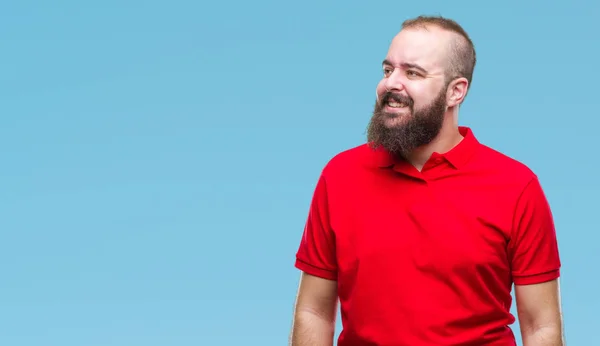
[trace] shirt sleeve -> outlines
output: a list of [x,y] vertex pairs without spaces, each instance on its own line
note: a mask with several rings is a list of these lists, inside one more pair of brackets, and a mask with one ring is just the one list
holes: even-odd
[[295,267],[308,274],[331,280],[337,279],[337,266],[335,246],[335,236],[330,224],[328,196],[325,178],[321,174],[314,191],[307,219],[296,257]]
[[553,217],[549,204],[537,177],[534,177],[525,188],[517,202],[513,226],[513,231],[509,245],[509,256],[513,278],[515,285],[523,285],[540,283],[553,280],[559,277],[561,264],[558,248],[556,233]]

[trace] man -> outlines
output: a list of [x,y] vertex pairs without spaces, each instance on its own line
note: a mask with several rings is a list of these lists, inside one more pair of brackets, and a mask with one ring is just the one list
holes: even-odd
[[337,343],[342,346],[383,345],[516,345],[510,325],[516,320],[510,312],[513,283],[524,346],[563,345],[559,283],[560,260],[552,215],[537,176],[523,164],[479,143],[471,129],[458,125],[458,110],[470,87],[476,56],[471,39],[455,21],[439,17],[420,17],[405,22],[392,42],[383,64],[383,77],[377,88],[377,98],[374,113],[368,127],[368,143],[336,155],[324,168],[317,183],[295,264],[302,271],[296,303],[290,342],[293,346],[333,345],[337,305],[339,299],[343,328]]

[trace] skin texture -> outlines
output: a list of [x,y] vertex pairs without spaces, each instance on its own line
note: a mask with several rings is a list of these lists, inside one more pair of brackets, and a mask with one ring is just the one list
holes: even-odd
[[[384,98],[387,92],[395,94],[402,100],[410,100],[410,108],[381,108],[389,116],[377,118],[376,111],[371,122],[379,121],[384,128],[392,129],[404,126],[417,114],[431,114],[432,105],[441,98],[446,102],[439,120],[441,123],[436,135],[428,143],[400,154],[420,171],[433,152],[445,153],[458,144],[462,139],[458,129],[458,109],[468,92],[469,84],[466,78],[447,79],[449,49],[455,44],[460,44],[461,37],[456,34],[433,26],[425,28],[408,28],[401,31],[392,41],[383,64],[383,76],[376,89],[378,103]],[[292,332],[290,338],[290,346],[310,346],[333,345],[333,341],[337,303],[337,289],[336,282],[302,274],[295,306]],[[517,309],[524,346],[564,345],[558,280],[540,284],[515,287]]]
[[531,285],[515,285],[515,295],[518,315],[521,331],[524,346],[563,346],[567,342],[564,338],[561,305],[560,298],[559,279],[544,283]]
[[296,301],[292,331],[290,338],[290,345],[295,346],[332,346],[334,337],[337,305],[337,282],[324,279],[304,273],[301,274],[298,293]]

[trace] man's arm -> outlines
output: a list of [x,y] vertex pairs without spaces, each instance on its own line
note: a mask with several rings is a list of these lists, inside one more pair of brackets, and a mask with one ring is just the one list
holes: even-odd
[[525,285],[515,285],[515,295],[518,315],[522,338],[524,346],[565,346],[565,341],[563,331],[563,322],[559,284],[559,279],[537,284]]
[[538,179],[535,175],[524,188],[516,205],[512,233],[508,248],[515,288],[515,297],[522,338],[524,346],[564,346],[563,326],[559,286],[559,281],[561,264],[555,227],[552,213],[548,202]]
[[295,305],[294,312],[292,329],[290,337],[290,346],[333,346],[337,306],[337,285],[336,281],[324,279],[306,273],[302,273]]

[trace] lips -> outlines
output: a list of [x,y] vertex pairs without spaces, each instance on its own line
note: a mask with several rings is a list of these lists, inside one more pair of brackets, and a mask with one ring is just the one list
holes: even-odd
[[382,104],[387,106],[391,108],[399,109],[409,107],[413,106],[412,105],[412,101],[409,97],[399,94],[386,93],[385,95],[384,93],[382,100]]
[[406,104],[402,102],[390,101],[386,103],[388,104],[387,105],[392,108],[405,108],[406,106]]

